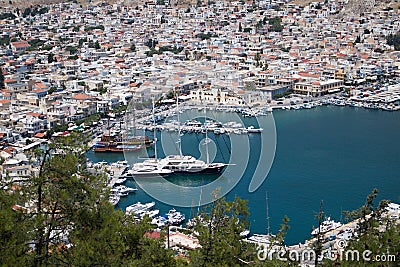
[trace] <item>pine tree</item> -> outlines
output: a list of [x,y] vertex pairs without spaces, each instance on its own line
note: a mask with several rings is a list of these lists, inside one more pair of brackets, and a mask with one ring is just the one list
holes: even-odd
[[[166,263],[161,266],[175,266],[176,262],[169,251],[165,250],[161,240],[149,240],[143,234],[151,229],[148,218],[137,224],[133,216],[127,216],[120,211],[116,211],[108,200],[109,190],[105,184],[107,176],[100,174],[93,174],[86,168],[84,151],[87,150],[87,139],[83,134],[72,133],[69,137],[57,137],[43,150],[36,149],[29,154],[30,160],[38,169],[38,173],[27,180],[15,181],[3,180],[1,184],[0,199],[0,263],[9,266],[58,266],[62,265],[75,266],[149,266],[145,263]],[[29,213],[24,209],[11,209],[16,203],[27,207],[28,202]],[[19,186],[12,192],[8,190],[18,182]],[[153,255],[157,258],[148,259],[148,255]]]
[[0,66],[0,89],[3,89],[4,87],[4,79],[3,70]]
[[[338,266],[338,265],[346,267],[360,266],[398,266],[400,263],[400,225],[393,219],[384,214],[386,213],[386,209],[390,201],[382,199],[375,209],[373,203],[377,196],[378,190],[374,189],[366,198],[365,204],[358,209],[353,211],[344,213],[349,221],[350,220],[359,219],[358,225],[353,236],[357,236],[357,238],[353,238],[347,242],[348,244],[345,251],[358,251],[360,255],[359,260],[345,259],[346,260],[337,261],[327,260],[323,262],[323,266]],[[377,261],[371,260],[375,255],[383,255],[387,258],[385,263]],[[361,255],[367,250],[369,250],[371,254],[367,255],[367,259]],[[392,260],[388,260],[390,256]],[[369,256],[371,259],[367,260]]]
[[248,261],[250,256],[247,252],[249,251],[247,243],[240,241],[240,233],[248,227],[248,209],[245,201],[238,198],[231,202],[226,201],[224,198],[220,198],[211,204],[209,212],[203,212],[200,215],[207,224],[197,224],[195,230],[199,233],[198,237],[201,248],[196,250],[191,255],[189,260],[197,266],[235,266],[241,263],[241,261]]
[[16,206],[16,204],[21,192],[20,187],[14,187],[7,177],[1,180],[0,195],[0,263],[10,266],[29,266],[32,262],[32,258],[29,252],[30,248],[28,245],[31,236],[28,230],[31,229],[29,222],[29,215],[20,206]]
[[99,43],[97,40],[94,45],[94,48],[97,50],[101,48]]

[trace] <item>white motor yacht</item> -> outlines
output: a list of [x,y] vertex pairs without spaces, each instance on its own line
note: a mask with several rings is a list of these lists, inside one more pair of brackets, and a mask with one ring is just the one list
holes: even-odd
[[116,205],[117,205],[120,200],[120,196],[113,194],[109,196],[109,200],[111,204],[115,206]]
[[147,211],[151,209],[151,208],[155,206],[155,202],[151,202],[143,204],[141,202],[137,202],[137,203],[131,205],[127,207],[126,208],[126,214],[133,213],[138,213],[142,211]]
[[168,169],[159,168],[157,163],[157,165],[156,165],[150,162],[146,162],[142,163],[134,163],[132,169],[128,171],[128,175],[133,175],[131,176],[139,178],[150,177],[155,177],[160,176],[167,175],[172,173],[172,171]]
[[131,188],[123,185],[119,185],[111,189],[111,192],[120,196],[127,196],[128,194],[133,192],[137,190],[137,188]]
[[156,225],[157,225],[158,228],[164,227],[166,225],[167,221],[168,220],[164,217],[162,216],[158,216],[154,218],[153,217],[151,224]]
[[167,169],[177,173],[216,173],[220,172],[224,167],[229,165],[224,163],[207,163],[192,156],[184,155],[171,155],[159,161],[159,167],[163,169]]
[[263,130],[263,128],[256,128],[253,126],[249,126],[247,129],[248,133],[261,133]]
[[333,230],[341,226],[342,225],[340,222],[336,222],[329,217],[326,217],[328,218],[324,221],[322,223],[320,227],[321,228],[315,228],[312,232],[311,234],[314,235],[318,235],[321,231],[321,233],[325,233],[331,230]]
[[169,155],[159,161],[159,166],[163,169],[165,169],[169,170],[173,172],[187,172],[191,173],[200,172],[206,169],[207,165],[204,161],[196,159],[196,158],[192,156],[182,155]]
[[167,220],[169,224],[174,225],[178,225],[182,223],[185,219],[185,215],[184,214],[180,212],[175,210],[176,209],[171,209],[169,212],[164,215],[164,216]]
[[116,178],[115,185],[119,185],[124,183],[127,179],[125,178],[118,178],[117,180]]

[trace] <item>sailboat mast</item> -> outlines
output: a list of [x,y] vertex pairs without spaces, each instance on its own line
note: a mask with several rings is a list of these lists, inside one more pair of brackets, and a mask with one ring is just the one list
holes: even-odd
[[206,120],[207,117],[206,112],[207,108],[205,105],[204,110],[204,119],[205,131],[206,139],[205,137],[206,153],[206,164],[209,164],[209,157],[208,142],[209,142],[208,137],[208,132]]
[[133,121],[133,125],[134,133],[133,135],[135,138],[136,134],[136,121],[135,114],[136,116],[135,112],[135,108],[133,108],[133,119],[132,117]]
[[269,215],[268,200],[268,193],[266,190],[266,211],[267,227],[267,233],[269,237],[270,234],[270,226]]
[[197,212],[197,216],[199,214],[200,208],[202,201],[203,187],[203,181],[202,179],[202,184],[200,194],[199,202]]
[[180,156],[182,156],[181,138],[181,130],[180,123],[179,106],[179,97],[178,90],[176,90],[176,99],[177,113],[178,129],[178,136],[179,140],[178,138],[179,152]]
[[110,119],[110,114],[108,114],[107,126],[108,132],[109,137],[111,134]]
[[154,142],[154,156],[156,160],[158,159],[157,154],[157,139],[156,135],[157,133],[156,129],[155,112],[155,102],[153,97],[152,104],[152,110],[153,122],[153,126],[154,138],[153,136]]

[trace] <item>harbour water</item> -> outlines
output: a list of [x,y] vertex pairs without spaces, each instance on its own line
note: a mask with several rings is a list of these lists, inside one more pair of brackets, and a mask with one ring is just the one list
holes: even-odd
[[[399,139],[400,121],[400,113],[349,107],[322,106],[314,109],[283,111],[274,111],[277,138],[275,159],[266,180],[256,192],[248,192],[249,185],[254,169],[258,165],[259,151],[250,149],[250,160],[242,178],[226,197],[231,201],[236,195],[249,201],[251,233],[265,233],[267,224],[266,219],[266,205],[265,192],[268,191],[268,201],[271,232],[277,232],[284,214],[290,218],[290,229],[286,239],[286,244],[296,244],[309,238],[313,225],[317,224],[315,217],[319,210],[320,201],[323,200],[324,213],[337,221],[343,219],[340,211],[355,209],[363,204],[367,195],[376,187],[379,191],[378,199],[389,199],[395,202],[400,202],[400,143]],[[189,187],[210,183],[216,179],[218,175],[205,175],[175,176],[167,179],[173,183]],[[229,136],[209,134],[216,145],[215,161],[226,161],[231,151]],[[194,134],[187,134],[182,137],[183,153],[201,157],[198,147],[199,138]],[[140,188],[128,197],[122,198],[117,208],[123,208],[138,201],[145,202],[154,200]],[[95,162],[104,160],[110,162],[125,159],[123,154],[114,153],[108,154],[89,151],[86,157]],[[170,192],[167,188],[163,194],[175,194],[179,197],[191,199],[195,207],[201,200],[198,196],[186,196],[184,192]],[[248,136],[249,146],[255,148],[260,147],[260,137],[255,134]],[[185,213],[187,218],[197,211],[197,207],[176,208]],[[165,214],[172,206],[157,202],[156,208]],[[229,120],[230,113],[221,116],[221,120]],[[130,180],[126,185],[135,187],[134,181]],[[245,122],[252,123],[254,119],[246,118]],[[155,153],[150,150],[149,154]]]

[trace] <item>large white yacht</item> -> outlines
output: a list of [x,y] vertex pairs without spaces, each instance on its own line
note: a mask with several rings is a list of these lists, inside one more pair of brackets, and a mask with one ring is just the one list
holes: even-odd
[[191,173],[200,172],[206,169],[207,165],[204,161],[196,159],[195,157],[186,155],[169,155],[159,161],[159,167],[162,169],[167,169],[177,173],[182,172],[189,172]]
[[[181,133],[179,124],[178,122],[178,127],[179,139],[177,143],[179,144],[179,155],[169,155],[164,158],[160,159],[157,156],[157,139],[158,138],[154,137],[154,147],[155,153],[154,158],[147,159],[141,163],[137,163],[133,164],[132,169],[127,172],[135,177],[147,177],[163,175],[174,173],[216,173],[220,172],[224,167],[229,165],[224,163],[209,163],[208,147],[206,142],[206,147],[207,163],[194,157],[189,155],[183,155],[181,145]],[[154,100],[153,102],[153,121],[154,119]],[[179,123],[179,112],[177,112],[178,120]],[[208,138],[206,132],[206,140],[210,140]],[[156,131],[154,131],[154,136],[156,136]],[[177,107],[178,105],[178,96],[177,98]],[[156,129],[155,124],[153,129]]]
[[133,165],[132,169],[128,170],[128,175],[131,175],[135,177],[151,177],[167,175],[172,173],[172,171],[168,169],[164,169],[159,167],[157,160],[151,160],[147,160],[150,162],[137,163],[133,164]]
[[220,163],[207,163],[192,156],[186,155],[170,155],[162,159],[148,159],[141,163],[134,163],[132,169],[128,171],[128,174],[132,175],[135,177],[145,177],[150,176],[165,175],[173,173],[216,173],[220,172],[228,164]]

